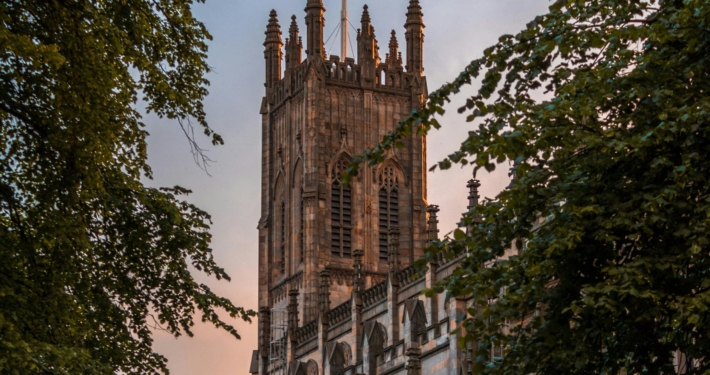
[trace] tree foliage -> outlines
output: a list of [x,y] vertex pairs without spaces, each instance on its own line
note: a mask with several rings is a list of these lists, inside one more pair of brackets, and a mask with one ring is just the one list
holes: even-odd
[[[508,162],[515,177],[510,186],[496,197],[464,216],[470,232],[456,231],[455,238],[434,248],[449,255],[467,252],[461,268],[436,289],[460,297],[469,296],[475,302],[465,323],[466,339],[476,350],[474,372],[488,374],[658,374],[710,372],[707,356],[710,351],[710,237],[710,95],[710,3],[703,0],[556,0],[547,13],[534,19],[517,35],[505,35],[463,71],[456,80],[430,95],[424,107],[399,124],[397,130],[351,165],[350,174],[358,174],[357,163],[382,161],[383,152],[414,132],[424,134],[441,126],[436,116],[444,114],[443,105],[465,85],[480,83],[477,93],[460,109],[476,127],[458,149],[437,165],[443,170],[457,163],[490,170]],[[491,359],[490,346],[503,344],[507,351],[502,362]],[[511,243],[522,249],[510,256]]]
[[247,320],[253,313],[240,308],[194,281],[189,266],[222,280],[230,277],[214,262],[210,249],[209,214],[179,198],[190,192],[182,188],[154,189],[143,186],[141,176],[152,177],[146,154],[146,132],[136,108],[139,95],[145,98],[148,111],[179,122],[190,136],[193,122],[217,145],[223,142],[206,124],[202,101],[207,93],[207,29],[191,14],[192,0],[12,0],[0,2],[0,294],[0,374],[144,374],[167,373],[166,359],[152,350],[152,329],[164,329],[174,336],[191,335],[194,314],[239,338],[236,330],[219,317],[218,311]]

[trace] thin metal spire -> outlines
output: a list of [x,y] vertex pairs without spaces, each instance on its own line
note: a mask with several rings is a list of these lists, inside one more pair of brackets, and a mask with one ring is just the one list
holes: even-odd
[[349,22],[348,9],[348,4],[347,0],[342,0],[341,23],[341,61],[344,61],[348,56],[348,40],[349,34],[348,26]]

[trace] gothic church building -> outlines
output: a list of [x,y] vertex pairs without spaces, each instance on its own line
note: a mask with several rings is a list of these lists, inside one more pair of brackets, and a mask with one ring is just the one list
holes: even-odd
[[457,317],[465,311],[466,301],[448,300],[441,296],[426,299],[421,291],[451,274],[456,262],[433,264],[425,275],[417,275],[412,266],[423,254],[428,241],[437,237],[436,207],[427,205],[426,138],[415,134],[404,141],[404,147],[390,152],[384,162],[373,167],[365,166],[348,187],[339,181],[353,156],[370,148],[396,127],[396,123],[422,104],[428,92],[424,68],[424,17],[418,0],[410,0],[406,12],[404,39],[401,46],[393,29],[382,60],[380,46],[366,5],[357,35],[357,59],[326,56],[324,41],[325,10],[322,0],[306,0],[305,37],[301,35],[294,15],[284,42],[276,11],[272,11],[268,22],[265,43],[266,92],[261,106],[262,124],[262,162],[261,219],[259,223],[259,347],[252,356],[251,374],[313,375],[464,374],[469,366],[466,353],[457,347],[456,336],[448,334],[456,328]]

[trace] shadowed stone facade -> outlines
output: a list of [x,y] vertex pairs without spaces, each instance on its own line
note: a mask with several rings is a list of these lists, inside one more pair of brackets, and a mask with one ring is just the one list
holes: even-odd
[[259,225],[259,349],[253,353],[252,374],[459,374],[466,361],[449,332],[456,328],[457,315],[465,312],[465,302],[425,298],[421,291],[450,274],[457,262],[432,266],[425,275],[417,275],[411,265],[422,256],[428,240],[437,237],[436,207],[427,204],[426,138],[415,134],[403,141],[403,147],[389,153],[383,163],[374,167],[364,166],[348,188],[339,183],[353,155],[362,153],[395,128],[398,122],[420,106],[428,92],[423,64],[423,14],[418,0],[411,0],[407,8],[402,56],[395,30],[391,31],[385,59],[381,60],[378,40],[365,5],[357,38],[357,59],[325,56],[324,39],[325,9],[321,0],[306,1],[305,59],[297,17],[293,16],[284,42],[276,11],[271,12],[265,37],[265,96],[262,103],[262,215]]

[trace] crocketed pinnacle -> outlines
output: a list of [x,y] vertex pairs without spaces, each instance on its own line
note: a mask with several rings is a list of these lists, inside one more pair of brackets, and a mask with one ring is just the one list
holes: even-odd
[[389,45],[389,53],[386,61],[388,64],[401,65],[401,60],[400,55],[398,51],[399,46],[395,30],[392,30]]
[[289,37],[286,42],[286,63],[288,69],[295,69],[301,63],[302,59],[302,41],[299,35],[299,29],[298,25],[296,21],[297,17],[293,14],[291,24],[289,30]]
[[310,8],[324,8],[324,5],[322,0],[308,0],[306,7],[306,11],[307,10]]
[[438,212],[440,212],[439,206],[435,205],[429,205],[426,210],[429,215],[427,222],[427,228],[429,245],[433,241],[438,240],[438,235],[439,231],[438,226],[439,221],[438,220]]
[[479,205],[479,201],[480,197],[478,188],[479,189],[481,185],[480,181],[476,178],[475,173],[473,179],[469,180],[467,186],[469,189],[469,194],[468,198],[469,202],[469,210]]
[[368,24],[368,26],[371,22],[371,18],[368,9],[369,9],[368,5],[364,5],[363,10],[362,19],[361,17],[361,22],[363,25]]
[[289,38],[292,43],[297,43],[298,41],[299,33],[299,29],[298,25],[296,21],[297,19],[296,15],[292,15],[292,20],[289,31]]
[[390,52],[391,55],[396,57],[398,50],[399,45],[398,42],[396,35],[396,31],[392,29],[391,34],[391,36],[389,44],[389,48]]
[[410,3],[408,7],[407,17],[407,21],[405,26],[412,24],[416,24],[423,25],[423,17],[422,8],[420,5],[419,0],[410,0]]
[[265,45],[271,43],[282,44],[281,35],[281,29],[278,20],[276,10],[271,10],[270,17],[265,34],[266,36]]

